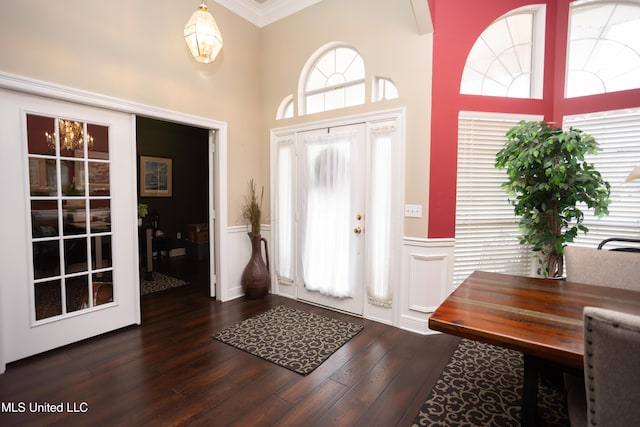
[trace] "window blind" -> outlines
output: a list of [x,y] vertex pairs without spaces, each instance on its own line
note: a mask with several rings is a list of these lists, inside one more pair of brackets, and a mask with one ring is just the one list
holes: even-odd
[[531,253],[528,247],[521,245],[518,239],[519,234],[518,220],[513,211],[513,207],[508,201],[506,192],[501,188],[501,184],[507,179],[505,171],[496,169],[494,165],[496,153],[506,144],[506,132],[521,120],[542,120],[537,116],[512,115],[497,113],[461,112],[459,116],[456,203],[455,255],[454,268],[454,286],[458,285],[475,270],[481,270],[513,274],[528,275],[531,270]]
[[[585,159],[593,163],[605,181],[609,181],[611,188],[609,214],[600,219],[593,214],[593,210],[584,205],[580,207],[585,216],[584,224],[589,230],[588,234],[579,233],[573,244],[580,246],[597,247],[602,240],[613,237],[640,238],[640,180],[623,183],[633,168],[640,164],[640,108],[594,113],[564,117],[563,124],[565,128],[572,127],[580,129],[594,137],[601,147],[598,154],[589,156]],[[621,245],[608,244],[604,249],[610,249]]]

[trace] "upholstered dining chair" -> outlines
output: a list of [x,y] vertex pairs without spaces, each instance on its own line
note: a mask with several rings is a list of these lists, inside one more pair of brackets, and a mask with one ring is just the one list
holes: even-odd
[[589,248],[574,246],[566,246],[565,253],[566,277],[568,281],[596,285],[635,290],[640,291],[640,253],[632,252],[598,250],[594,248]]
[[584,310],[585,345],[584,368],[584,383],[576,378],[568,383],[567,396],[567,404],[571,426],[623,427],[640,425],[640,316],[587,306]]

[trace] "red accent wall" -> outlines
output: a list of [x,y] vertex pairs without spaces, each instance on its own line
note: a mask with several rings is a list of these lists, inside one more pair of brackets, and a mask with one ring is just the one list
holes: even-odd
[[[532,114],[542,114],[545,120],[561,124],[563,115],[594,111],[602,111],[640,105],[640,90],[629,91],[564,100],[564,89],[568,17],[570,0],[428,0],[434,27],[431,151],[430,157],[429,211],[428,238],[455,238],[455,218],[457,159],[457,128],[458,114],[461,110]],[[546,4],[545,58],[543,100],[520,99],[463,95],[459,93],[461,76],[469,52],[478,37],[492,22],[511,10],[531,4]]]

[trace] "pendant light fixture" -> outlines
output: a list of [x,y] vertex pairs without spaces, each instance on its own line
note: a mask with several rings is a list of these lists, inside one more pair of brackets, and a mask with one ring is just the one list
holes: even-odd
[[184,37],[188,47],[195,60],[202,63],[211,63],[216,57],[223,45],[223,39],[214,18],[210,13],[205,1],[203,0],[197,11],[195,11],[184,28]]

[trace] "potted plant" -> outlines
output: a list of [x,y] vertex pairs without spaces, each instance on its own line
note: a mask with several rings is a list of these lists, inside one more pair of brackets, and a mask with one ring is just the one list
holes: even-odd
[[148,205],[146,204],[138,203],[137,209],[138,217],[138,226],[142,226],[143,219],[147,216],[148,212]]
[[249,185],[249,197],[245,196],[245,203],[242,210],[242,215],[251,228],[250,234],[257,235],[261,235],[261,214],[264,191],[264,187],[262,187],[260,197],[257,196],[256,187],[254,180],[250,178]]
[[[250,231],[247,233],[251,241],[251,257],[241,276],[241,282],[245,295],[251,299],[257,299],[264,298],[268,292],[270,288],[271,281],[269,269],[269,257],[267,243],[266,239],[261,236],[261,222],[262,206],[264,191],[263,186],[259,198],[257,194],[255,182],[252,178],[249,182],[249,196],[245,198],[245,203],[242,210],[242,216],[250,226]],[[264,243],[266,262],[263,260],[261,243]]]
[[608,213],[610,186],[601,176],[592,163],[585,161],[585,154],[597,154],[599,146],[594,138],[578,129],[571,128],[565,131],[542,121],[522,121],[506,133],[507,143],[496,155],[495,166],[499,169],[506,169],[508,179],[501,186],[507,192],[515,214],[520,217],[519,224],[521,232],[520,244],[531,244],[533,251],[538,253],[538,274],[547,277],[561,277],[563,273],[564,247],[573,241],[579,231],[587,233],[589,229],[583,225],[584,214],[577,204],[584,203],[600,218]]

